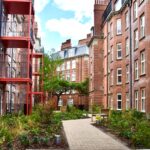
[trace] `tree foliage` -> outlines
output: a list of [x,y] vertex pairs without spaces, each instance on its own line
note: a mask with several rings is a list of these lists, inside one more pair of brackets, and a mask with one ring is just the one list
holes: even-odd
[[57,96],[57,103],[58,103],[60,96],[64,93],[68,91],[70,91],[70,95],[71,93],[71,91],[74,90],[78,91],[80,95],[88,95],[88,89],[89,81],[87,78],[84,82],[78,83],[68,81],[63,78],[62,77],[61,75],[57,74],[56,70],[61,64],[62,66],[63,61],[58,57],[53,58],[52,55],[45,55],[44,60],[44,69],[43,67],[44,73],[44,90],[49,93],[49,94],[53,96]]

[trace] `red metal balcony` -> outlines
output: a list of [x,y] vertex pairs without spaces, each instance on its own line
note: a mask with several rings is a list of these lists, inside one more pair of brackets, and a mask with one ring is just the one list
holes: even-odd
[[34,14],[34,1],[32,0],[3,0],[3,2],[6,12],[6,14],[15,14],[28,15],[30,11],[30,4],[32,4],[31,7],[31,14],[35,15]]
[[28,77],[27,68],[26,70],[27,66],[27,63],[14,63],[10,65],[12,65],[11,68],[8,64],[7,66],[8,63],[2,63],[1,61],[0,66],[1,70],[0,71],[0,82],[11,83],[11,82],[15,83],[32,82],[32,71],[31,73],[32,68],[30,68],[30,77]]
[[31,50],[33,47],[34,40],[33,37],[33,30],[31,26],[30,30],[30,34],[29,35],[28,23],[26,22],[19,23],[19,24],[13,21],[14,22],[2,21],[1,23],[1,27],[2,27],[0,40],[2,40],[3,46],[6,48],[28,48],[28,41],[31,41],[30,48]]

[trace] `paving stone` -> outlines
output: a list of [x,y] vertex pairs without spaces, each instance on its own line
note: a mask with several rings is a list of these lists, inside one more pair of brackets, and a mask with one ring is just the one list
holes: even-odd
[[78,120],[75,120],[63,121],[63,125],[67,140],[68,140],[68,142],[70,150],[129,150],[129,148],[125,145],[119,141],[110,136],[102,131],[91,125],[91,119],[82,119]]

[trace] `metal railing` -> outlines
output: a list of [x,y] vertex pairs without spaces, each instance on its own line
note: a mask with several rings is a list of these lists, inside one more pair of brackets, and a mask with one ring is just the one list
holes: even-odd
[[28,75],[27,70],[27,63],[14,63],[13,62],[12,67],[7,65],[8,64],[4,63],[0,62],[0,69],[1,67],[0,74],[0,78],[27,78]]
[[[1,26],[1,36],[17,37],[26,37],[29,35],[28,32],[29,34],[28,29],[29,24],[28,22],[24,22],[20,23],[13,21],[2,21],[0,22]],[[33,31],[33,27],[31,25],[30,32],[30,36],[32,41],[34,42],[34,38],[33,33],[34,35]]]

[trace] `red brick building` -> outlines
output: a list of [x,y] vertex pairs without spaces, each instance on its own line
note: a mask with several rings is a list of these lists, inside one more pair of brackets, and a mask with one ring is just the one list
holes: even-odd
[[[83,39],[79,40],[78,45],[74,47],[72,47],[71,41],[70,39],[63,43],[62,42],[61,51],[57,52],[56,54],[60,56],[63,60],[63,64],[59,67],[57,69],[57,73],[61,74],[61,76],[65,79],[69,81],[76,82],[81,82],[85,81],[89,74],[89,50],[87,44],[89,42],[90,38],[90,34],[88,34],[86,39]],[[88,107],[88,97],[79,95],[77,92],[78,91],[71,91],[65,92],[61,98],[63,101],[63,105],[68,105],[66,104],[71,103],[77,106],[83,106]]]
[[[96,103],[102,104],[105,107],[109,107],[113,109],[122,110],[134,108],[140,111],[150,113],[150,71],[149,67],[150,49],[150,5],[149,1],[143,0],[132,0],[134,1],[126,0],[113,0],[109,1],[95,0],[94,11],[94,22],[93,35],[92,39],[89,44],[90,50],[90,72],[91,78],[90,83],[91,91],[90,98]],[[94,71],[92,69],[93,67]]]

